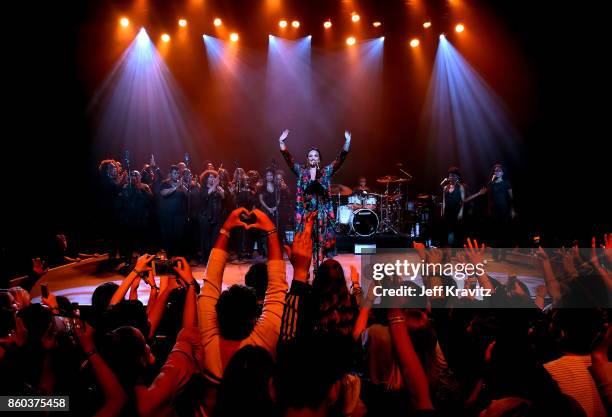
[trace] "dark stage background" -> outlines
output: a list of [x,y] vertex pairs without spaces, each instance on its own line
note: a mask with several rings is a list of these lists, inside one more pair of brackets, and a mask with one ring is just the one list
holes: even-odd
[[[473,43],[459,50],[502,99],[521,138],[519,159],[506,162],[515,193],[517,209],[525,236],[540,234],[552,244],[579,238],[584,246],[591,234],[611,231],[608,178],[610,164],[606,56],[604,12],[594,4],[505,0],[492,2],[465,2],[480,12],[467,20]],[[3,189],[2,277],[21,272],[31,256],[40,253],[49,235],[62,231],[82,242],[96,236],[95,171],[100,156],[119,158],[128,146],[139,168],[151,150],[115,143],[101,144],[88,109],[92,96],[130,41],[116,42],[117,16],[131,11],[132,2],[70,2],[37,4],[22,10],[8,9],[5,20],[13,20],[4,37],[4,67],[10,71],[5,81],[5,132],[3,159],[8,164]],[[326,161],[341,147],[343,127],[353,129],[354,139],[348,161],[335,180],[351,186],[362,173],[372,180],[384,174],[397,174],[392,165],[402,161],[415,178],[410,192],[433,191],[445,173],[433,163],[420,125],[428,81],[405,75],[412,67],[405,41],[412,21],[396,11],[404,2],[357,2],[363,18],[380,17],[386,33],[380,101],[358,110],[372,119],[359,118],[354,128],[349,120],[356,115],[346,112],[322,132],[310,130],[307,122],[296,123],[288,143],[300,159],[309,145],[320,145]],[[277,138],[283,127],[259,122],[262,110],[244,108],[227,114],[210,90],[211,79],[201,38],[195,34],[209,31],[208,27],[199,28],[187,12],[190,2],[148,1],[145,26],[154,40],[182,14],[190,21],[191,39],[168,53],[166,61],[181,90],[195,122],[194,142],[189,149],[196,169],[206,160],[223,161],[231,171],[236,158],[245,168],[263,170],[273,157],[281,164]],[[241,43],[255,51],[265,51],[269,23],[252,17],[262,2],[234,0],[219,2],[214,11],[241,31]],[[287,2],[283,5],[302,21],[303,28],[316,27],[337,8],[329,1]],[[434,25],[452,27],[443,2],[432,2]],[[161,166],[180,160],[183,154],[161,151],[156,156]],[[422,44],[428,71],[433,63],[436,45]],[[488,179],[488,171],[474,174],[473,190]],[[313,33],[313,47],[324,47]],[[347,32],[339,25],[333,28],[344,36]],[[321,109],[312,109],[311,118]]]

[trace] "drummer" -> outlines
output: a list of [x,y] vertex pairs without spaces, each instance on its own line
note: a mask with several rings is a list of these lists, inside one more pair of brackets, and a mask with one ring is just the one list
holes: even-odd
[[353,189],[353,194],[363,194],[370,193],[371,189],[367,186],[367,180],[365,176],[361,176],[358,181],[358,185]]

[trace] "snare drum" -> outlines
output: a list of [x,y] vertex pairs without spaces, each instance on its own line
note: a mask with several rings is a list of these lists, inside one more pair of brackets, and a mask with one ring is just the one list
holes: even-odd
[[377,231],[379,224],[379,220],[377,215],[372,209],[363,209],[357,210],[351,213],[352,214],[351,225],[352,230],[359,236],[369,236],[373,235]]
[[376,196],[371,194],[368,194],[364,199],[364,207],[367,209],[375,210],[377,206],[377,201],[378,201]]

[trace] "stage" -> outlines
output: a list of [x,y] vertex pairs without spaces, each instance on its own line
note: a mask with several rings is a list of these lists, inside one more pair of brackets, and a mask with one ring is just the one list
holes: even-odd
[[[31,294],[33,302],[40,302],[40,286],[41,282],[47,282],[50,291],[56,295],[66,296],[73,302],[83,305],[91,305],[91,297],[96,287],[104,282],[112,281],[118,284],[122,283],[123,275],[99,267],[109,259],[104,256],[99,258],[91,259],[54,268],[41,278],[32,289]],[[509,261],[500,263],[487,258],[487,273],[492,277],[504,285],[510,275],[516,275],[519,281],[523,282],[529,290],[531,298],[535,297],[535,291],[538,286],[545,284],[539,267],[524,255],[508,256]],[[252,260],[244,261],[230,260],[226,266],[223,281],[223,289],[235,284],[244,284],[244,277],[251,265],[260,262],[265,262],[264,258],[256,257]],[[350,287],[350,267],[354,266],[361,271],[362,256],[352,253],[340,253],[334,258],[342,265],[347,283]],[[203,280],[205,272],[205,266],[194,266],[192,269],[194,276],[200,284]],[[141,285],[138,294],[138,299],[146,304],[150,293],[145,285]],[[291,285],[293,270],[290,262],[286,260],[287,285]],[[422,285],[422,278],[417,276],[414,281],[417,285]],[[459,288],[463,288],[463,281],[458,281]],[[419,262],[415,255],[414,261]],[[160,277],[156,277],[158,284]]]

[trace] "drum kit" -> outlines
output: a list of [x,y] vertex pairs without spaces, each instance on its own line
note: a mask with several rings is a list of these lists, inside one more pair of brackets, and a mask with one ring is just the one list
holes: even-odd
[[390,233],[399,234],[402,223],[402,216],[403,208],[402,201],[404,197],[401,187],[411,179],[387,175],[377,179],[378,184],[385,184],[385,192],[381,194],[364,191],[353,191],[348,187],[341,184],[332,184],[331,189],[335,199],[336,211],[336,233],[366,237],[379,233]]

